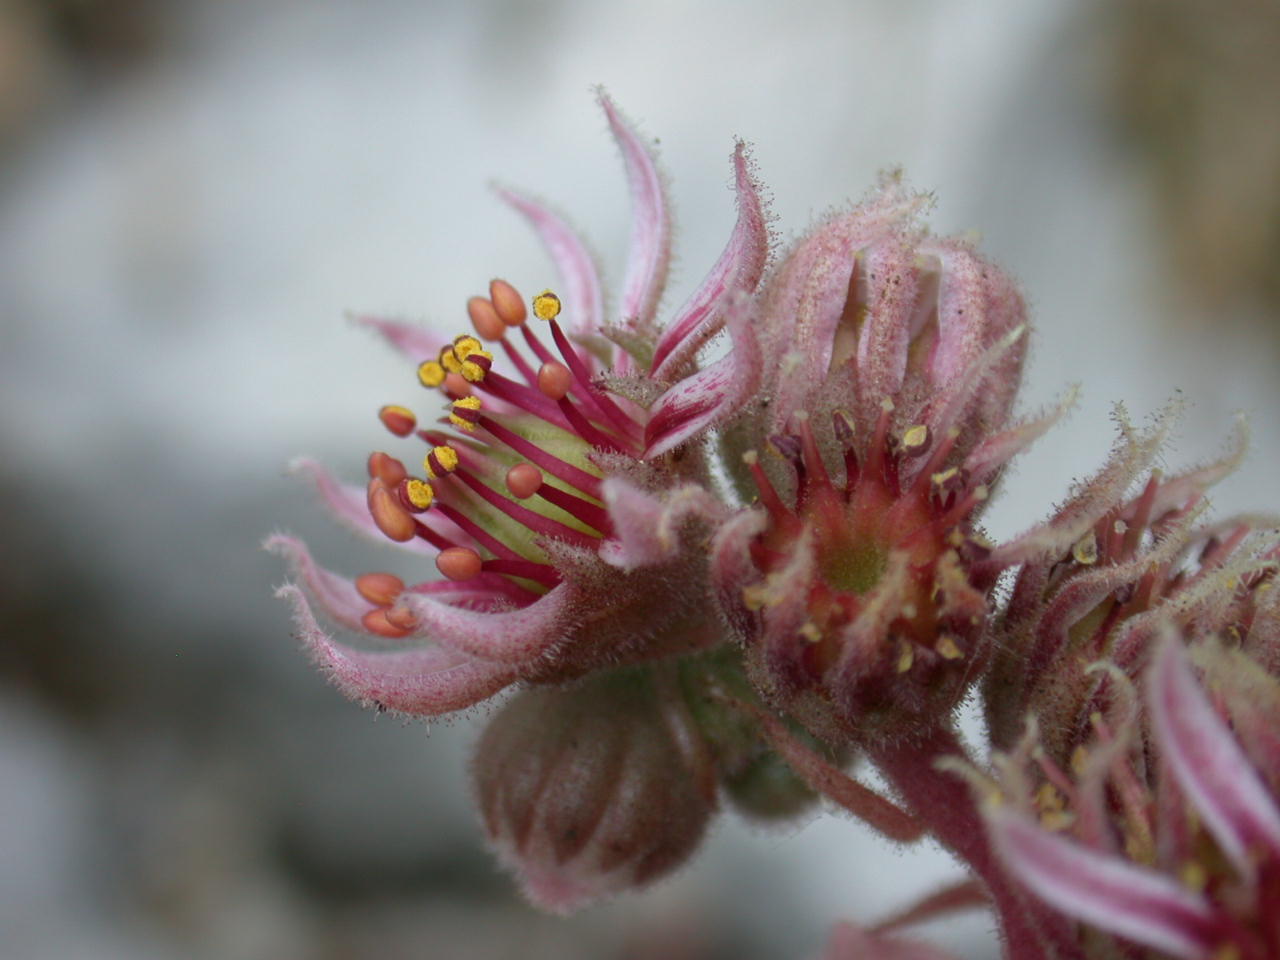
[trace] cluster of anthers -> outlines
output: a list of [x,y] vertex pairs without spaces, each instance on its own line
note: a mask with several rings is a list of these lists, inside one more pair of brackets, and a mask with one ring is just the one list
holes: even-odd
[[[514,605],[523,605],[560,581],[560,573],[546,559],[534,538],[554,540],[594,550],[611,531],[608,514],[601,501],[601,473],[590,458],[596,452],[638,458],[644,431],[625,399],[612,397],[594,382],[590,359],[571,343],[557,320],[562,305],[556,294],[547,290],[532,298],[532,314],[547,324],[556,353],[532,330],[524,300],[510,283],[494,279],[488,297],[472,297],[466,306],[476,334],[462,334],[417,367],[421,385],[440,392],[449,402],[446,423],[460,433],[456,437],[440,429],[420,428],[412,410],[390,404],[379,411],[380,421],[398,438],[415,434],[431,446],[422,461],[425,478],[410,475],[401,461],[381,451],[369,456],[368,510],[377,526],[389,539],[404,542],[419,536],[440,551],[435,561],[442,576],[458,582],[488,575],[501,575]],[[407,636],[415,626],[412,613],[395,602],[404,585],[387,573],[369,573],[356,579],[357,590],[376,607],[364,616],[363,625],[373,633],[391,637]],[[518,372],[518,380],[494,370],[494,354],[485,344],[498,346]],[[509,336],[517,330],[536,361],[531,362]]]

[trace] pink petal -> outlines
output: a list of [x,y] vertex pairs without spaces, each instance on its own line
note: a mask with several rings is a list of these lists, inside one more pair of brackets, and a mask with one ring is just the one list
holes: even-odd
[[848,923],[842,923],[834,926],[829,940],[821,956],[821,960],[956,960],[955,956],[926,943],[882,935],[865,930]]
[[564,288],[561,294],[565,307],[564,313],[576,332],[581,335],[598,333],[603,322],[603,300],[598,273],[594,261],[579,237],[563,220],[544,206],[530,198],[503,188],[497,188],[498,195],[527,219],[538,234],[559,272]]
[[651,365],[650,376],[656,379],[666,379],[694,356],[699,348],[723,327],[722,301],[731,290],[754,291],[764,270],[768,255],[769,240],[765,214],[757,183],[752,175],[745,145],[739,141],[733,157],[737,193],[738,219],[728,244],[717,262],[699,288],[678,312],[659,338]]
[[1202,960],[1215,944],[1212,913],[1206,901],[1160,873],[1096,852],[1044,830],[1023,815],[1004,805],[983,811],[992,842],[1011,874],[1049,905],[1067,915],[1124,938],[1186,960]]
[[972,484],[982,484],[990,482],[1002,467],[1046,433],[1052,427],[1075,405],[1078,390],[1073,387],[1058,405],[1038,417],[1021,421],[984,440],[969,454],[964,463],[964,469],[969,472]]
[[759,629],[760,616],[745,605],[743,590],[760,576],[751,558],[749,548],[752,541],[767,528],[768,520],[763,510],[749,509],[737,513],[718,529],[712,541],[710,560],[710,580],[717,599],[719,608],[740,640],[753,642]]
[[663,185],[651,154],[634,131],[621,117],[609,97],[602,92],[599,101],[624,158],[632,199],[632,230],[627,268],[620,304],[621,317],[624,323],[635,321],[642,327],[652,321],[666,278],[669,259],[670,225]]
[[451,650],[435,647],[407,651],[377,652],[359,650],[336,642],[318,626],[303,591],[293,584],[277,589],[276,596],[291,603],[299,636],[311,655],[339,689],[352,699],[418,715],[434,716],[465,708],[490,697],[514,680],[514,670],[508,666],[481,662]]
[[281,533],[268,538],[263,544],[264,549],[283,557],[288,561],[292,575],[304,584],[307,590],[328,617],[351,630],[365,632],[360,619],[374,606],[358,594],[352,581],[325,569],[316,564],[305,544],[296,538]]
[[485,613],[462,609],[437,601],[429,595],[405,594],[403,599],[418,618],[418,632],[445,647],[479,659],[514,666],[530,666],[540,661],[568,637],[576,622],[582,597],[571,583],[561,583],[532,603],[519,609]]
[[1190,668],[1179,640],[1168,632],[1157,646],[1149,670],[1147,696],[1155,735],[1177,781],[1228,858],[1245,877],[1253,876],[1258,853],[1266,847],[1273,863],[1280,854],[1280,811],[1228,728],[1209,703]]
[[435,357],[448,340],[437,335],[418,325],[365,314],[351,314],[349,318],[358,325],[373,329],[393,346],[415,362]]
[[613,529],[613,536],[600,547],[599,555],[607,563],[627,572],[641,566],[655,565],[674,558],[681,545],[681,528],[688,518],[716,519],[724,515],[725,509],[721,503],[703,488],[694,484],[684,485],[659,498],[651,495],[622,478],[615,476],[604,480],[603,495]]
[[732,342],[730,352],[716,362],[676,384],[660,397],[651,408],[651,418],[646,427],[644,458],[652,458],[667,452],[737,412],[753,395],[760,382],[763,357],[752,323],[752,305],[745,295],[736,294],[728,305],[726,322]]

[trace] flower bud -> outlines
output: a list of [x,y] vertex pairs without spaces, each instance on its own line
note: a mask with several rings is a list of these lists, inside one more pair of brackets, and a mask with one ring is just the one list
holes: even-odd
[[537,687],[518,692],[489,724],[479,744],[472,770],[486,832],[500,859],[515,873],[527,898],[538,907],[567,914],[596,899],[646,885],[679,867],[697,847],[716,804],[716,772],[708,749],[685,709],[674,676],[663,666],[595,674],[572,688]]

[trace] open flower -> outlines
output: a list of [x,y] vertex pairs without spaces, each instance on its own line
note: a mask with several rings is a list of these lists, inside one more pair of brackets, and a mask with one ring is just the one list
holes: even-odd
[[[463,708],[516,681],[562,682],[601,667],[650,660],[717,643],[719,623],[707,603],[706,553],[694,530],[726,511],[707,489],[708,469],[699,436],[740,409],[757,388],[761,368],[751,297],[767,264],[768,242],[763,205],[742,144],[732,155],[739,217],[724,253],[692,296],[663,327],[655,319],[668,268],[669,220],[661,179],[644,144],[603,95],[600,102],[623,155],[634,201],[632,242],[616,321],[606,321],[596,269],[576,235],[553,213],[526,197],[502,192],[542,238],[560,271],[564,297],[545,290],[528,300],[500,279],[466,305],[473,329],[445,343],[396,320],[364,319],[415,361],[419,382],[446,406],[443,422],[420,427],[416,413],[399,403],[382,408],[380,418],[391,434],[419,442],[420,473],[383,451],[369,456],[367,487],[343,486],[312,461],[300,462],[334,512],[358,529],[434,557],[443,579],[408,586],[391,574],[373,571],[352,581],[317,566],[299,540],[277,535],[268,544],[289,557],[297,583],[283,587],[309,650],[346,694],[387,708],[427,715]],[[379,650],[338,642],[319,629],[312,606],[337,624],[383,645]],[[733,348],[721,359],[700,369],[695,354],[708,338],[727,327]]]
[[[1216,676],[1225,683],[1217,709],[1198,683],[1181,640],[1169,630],[1155,646],[1146,675],[1145,718],[1150,738],[1142,738],[1135,705],[1113,726],[1095,717],[1098,741],[1076,753],[1073,778],[1038,750],[1021,751],[1038,763],[1042,774],[1037,788],[1034,774],[1006,760],[1007,779],[1018,785],[1009,797],[986,804],[985,815],[992,842],[1010,872],[1037,899],[1084,926],[1075,930],[1076,954],[1183,958],[1187,960],[1265,960],[1280,954],[1280,820],[1274,751],[1257,750],[1233,733],[1225,718],[1238,722],[1229,703],[1244,693],[1263,694],[1252,706],[1271,709],[1264,722],[1239,724],[1245,729],[1274,732],[1280,720],[1280,683],[1255,668],[1248,670],[1249,689],[1231,681],[1241,668],[1227,651],[1201,646],[1197,655],[1217,664]],[[1119,946],[1111,937],[1149,952]]]
[[762,340],[777,364],[759,402],[731,431],[726,445],[741,487],[759,503],[721,528],[714,548],[713,573],[723,608],[747,646],[752,673],[774,702],[829,739],[901,735],[945,716],[983,665],[986,598],[995,572],[975,573],[974,562],[990,551],[975,523],[1006,461],[1053,422],[1053,415],[1028,423],[1008,423],[1024,353],[1025,309],[1007,276],[960,241],[932,237],[917,223],[922,202],[891,179],[870,200],[821,225],[800,241],[768,281],[763,295]]

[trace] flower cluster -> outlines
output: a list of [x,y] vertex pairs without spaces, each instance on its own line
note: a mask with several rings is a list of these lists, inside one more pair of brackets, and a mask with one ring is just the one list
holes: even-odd
[[[825,796],[899,843],[930,834],[970,870],[970,877],[873,927],[838,926],[828,957],[943,958],[941,950],[901,935],[902,927],[951,910],[988,905],[1012,960],[1125,956],[1253,960],[1280,955],[1275,903],[1280,895],[1280,593],[1271,589],[1280,556],[1274,520],[1256,515],[1208,522],[1204,492],[1243,458],[1244,430],[1220,460],[1168,477],[1154,466],[1177,410],[1140,431],[1124,418],[1111,458],[1037,526],[1001,544],[988,539],[981,522],[1009,461],[1053,426],[1073,399],[1026,419],[1013,415],[1029,334],[1024,302],[1010,278],[966,242],[931,235],[922,222],[928,202],[890,175],[865,200],[816,224],[771,265],[769,217],[744,145],[731,156],[738,216],[723,253],[685,303],[661,321],[671,220],[652,150],[602,95],[601,104],[626,166],[634,210],[630,252],[615,312],[607,314],[597,267],[565,220],[522,194],[500,191],[548,248],[560,286],[527,296],[502,279],[465,303],[466,328],[447,340],[396,319],[356,318],[406,355],[438,415],[422,420],[403,396],[377,413],[396,444],[368,455],[366,481],[347,485],[310,459],[295,463],[333,513],[354,529],[433,562],[437,575],[414,584],[381,570],[350,578],[320,567],[299,539],[279,533],[267,545],[286,557],[294,577],[281,589],[309,654],[347,696],[382,709],[433,717],[503,697],[479,741],[471,771],[485,834],[532,902],[560,913],[649,882],[687,862],[723,803],[756,820],[788,819]],[[956,732],[955,709],[973,691],[981,697],[989,749],[973,750]],[[859,781],[856,764],[874,764],[889,793]],[[723,333],[726,349],[709,361],[701,348]]]

